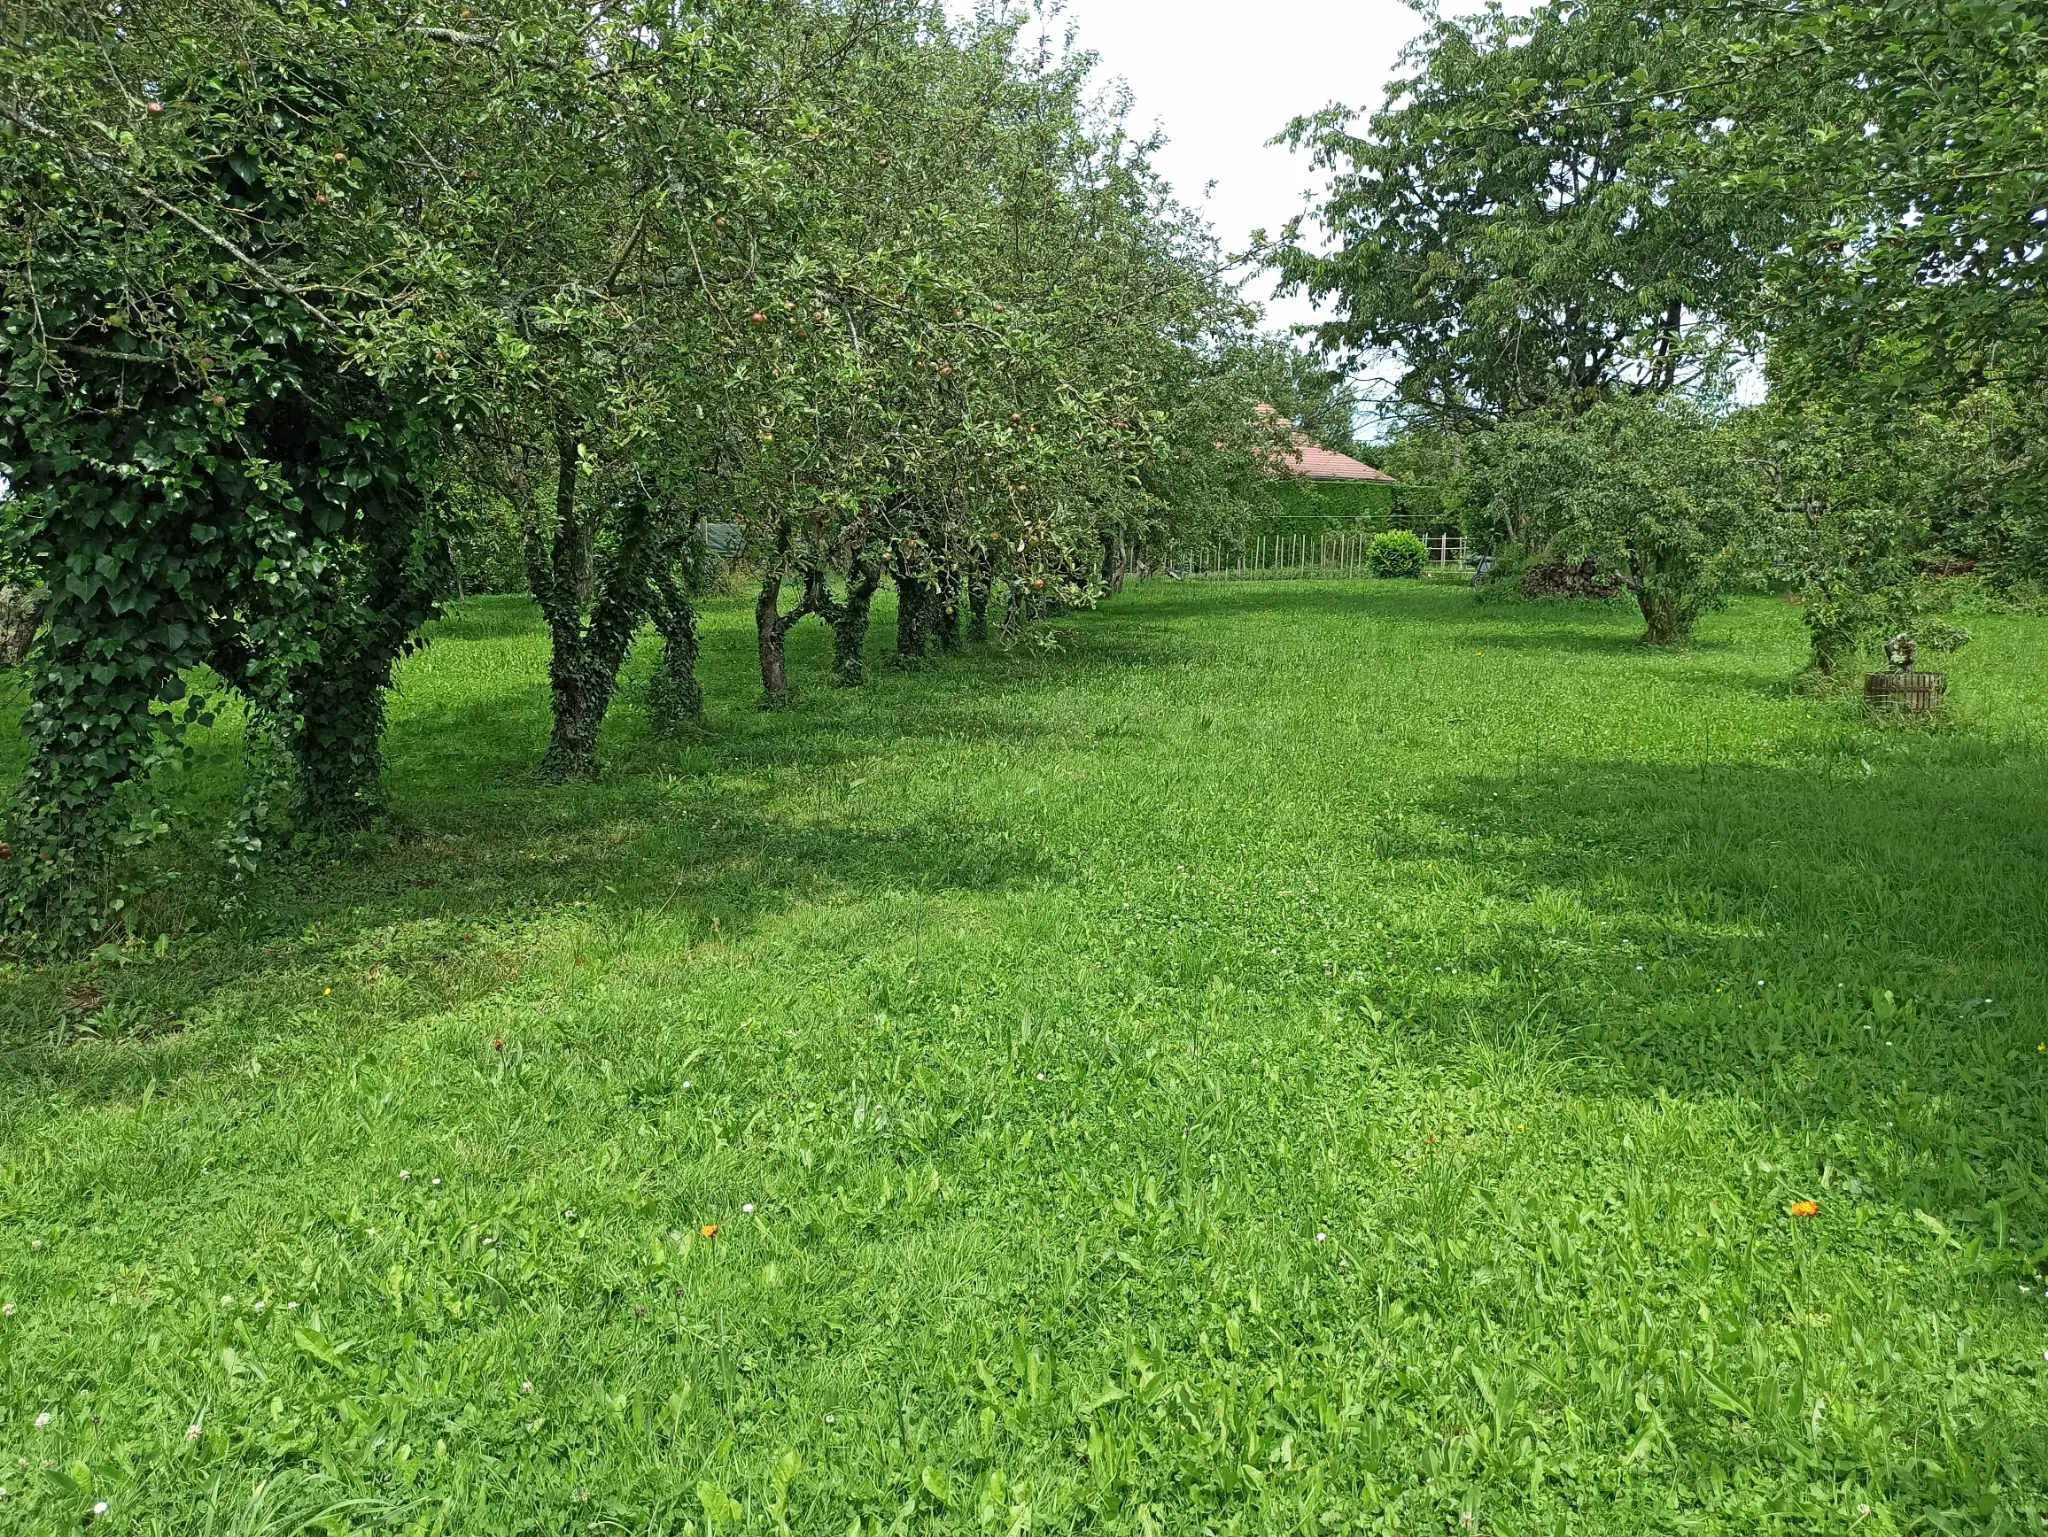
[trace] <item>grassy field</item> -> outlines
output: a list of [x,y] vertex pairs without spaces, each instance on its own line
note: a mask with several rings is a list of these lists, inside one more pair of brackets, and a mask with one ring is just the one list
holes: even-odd
[[[542,633],[520,601],[470,603],[407,668],[389,745],[398,834],[365,857],[289,871],[223,909],[197,874],[165,900],[170,940],[63,972],[0,974],[0,1531],[177,1533],[1193,1532],[2040,1532],[2048,1485],[2048,624],[1988,619],[1954,665],[1955,721],[1937,732],[1889,729],[1784,689],[1802,654],[1796,611],[1758,600],[1708,621],[1696,650],[1647,655],[1624,609],[1485,610],[1447,587],[1296,584],[1146,587],[1062,626],[1059,653],[974,656],[832,692],[814,627],[795,636],[796,708],[756,715],[744,610],[721,605],[708,626],[709,732],[681,748],[649,740],[630,695],[612,722],[602,783],[563,790],[530,779],[546,728]],[[225,806],[234,764],[217,748],[192,771],[194,805]]]

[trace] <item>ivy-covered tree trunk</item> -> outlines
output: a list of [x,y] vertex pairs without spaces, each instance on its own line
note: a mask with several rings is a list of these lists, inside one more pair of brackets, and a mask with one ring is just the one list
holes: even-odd
[[846,597],[826,614],[834,631],[833,676],[835,684],[842,687],[856,687],[864,683],[864,650],[869,627],[872,599],[879,586],[880,574],[877,569],[856,564],[849,576]]
[[[119,921],[120,856],[161,824],[137,792],[176,744],[178,717],[162,708],[185,695],[181,675],[206,658],[223,567],[229,564],[211,530],[240,528],[238,500],[249,496],[245,474],[228,445],[208,441],[167,498],[151,476],[95,471],[96,463],[130,465],[156,452],[157,434],[190,429],[201,414],[180,399],[144,396],[142,386],[115,377],[88,395],[51,396],[42,416],[0,417],[0,456],[8,461],[21,519],[10,532],[48,594],[24,670],[30,694],[20,727],[27,754],[7,828],[8,858],[0,864],[0,925],[58,946],[91,940]],[[0,349],[0,361],[15,362],[24,376],[34,358]],[[162,373],[138,371],[153,386]]]
[[540,765],[541,776],[564,781],[595,778],[598,772],[597,741],[640,617],[603,598],[588,625],[571,622],[551,626],[552,650],[550,669],[552,724],[549,745]]
[[956,572],[946,571],[931,585],[929,598],[931,635],[942,653],[958,654],[962,647],[959,600],[960,581]]
[[896,658],[899,664],[911,664],[925,656],[927,650],[931,585],[920,578],[900,572],[894,578],[898,598],[896,644]]
[[1675,644],[1687,638],[1692,628],[1692,619],[1677,599],[1670,595],[1639,588],[1635,595],[1646,626],[1644,642],[1651,645]]
[[[145,624],[126,624],[106,610],[103,591],[84,597],[61,585],[53,587],[45,627],[29,651],[31,694],[21,724],[28,760],[16,789],[6,868],[0,871],[0,914],[6,927],[61,945],[91,938],[115,917],[116,854],[128,841],[137,808],[128,792],[148,779],[167,747],[158,727],[157,705],[182,694],[180,672],[200,660],[195,647],[150,639]],[[153,613],[164,613],[174,595],[163,593]]]
[[426,530],[418,488],[405,484],[389,487],[376,509],[367,556],[375,564],[358,582],[342,581],[319,639],[319,655],[291,670],[288,686],[293,719],[286,738],[295,769],[294,823],[300,830],[318,834],[358,831],[384,810],[382,741],[388,696],[397,664],[414,646],[421,627],[437,613],[439,596],[453,577],[453,566],[445,545]]
[[285,740],[294,764],[296,783],[293,821],[298,829],[315,835],[356,831],[369,824],[384,807],[381,743],[385,722],[387,693],[399,649],[351,647],[295,670],[290,685],[294,716]]
[[1111,532],[1104,532],[1101,536],[1102,558],[1100,574],[1105,590],[1112,595],[1121,592],[1125,584],[1127,561],[1125,547],[1121,536]]
[[627,502],[616,540],[601,563],[596,558],[594,532],[578,506],[579,443],[565,432],[556,444],[558,471],[551,539],[529,524],[525,543],[529,580],[550,631],[551,735],[539,769],[543,777],[560,780],[590,779],[598,774],[597,743],[623,664],[651,602],[646,567],[653,509],[643,497]]
[[703,690],[696,673],[700,644],[696,611],[681,583],[670,578],[658,583],[652,617],[662,640],[662,653],[652,686],[650,713],[656,731],[670,732],[700,722],[703,712]]

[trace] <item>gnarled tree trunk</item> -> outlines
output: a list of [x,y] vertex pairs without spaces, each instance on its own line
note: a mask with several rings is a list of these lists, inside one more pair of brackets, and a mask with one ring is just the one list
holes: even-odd
[[552,722],[549,745],[539,767],[543,777],[566,780],[594,778],[598,772],[597,743],[622,667],[651,602],[647,569],[654,509],[644,497],[629,503],[615,543],[600,564],[594,532],[578,508],[578,443],[566,430],[557,439],[558,473],[551,539],[529,522],[524,545],[530,585],[549,627],[551,649],[549,670]]
[[872,600],[879,584],[880,574],[877,569],[857,564],[850,573],[845,600],[825,611],[834,632],[833,680],[840,687],[859,687],[864,681],[864,648],[869,625]]
[[901,666],[911,664],[924,657],[927,649],[931,588],[923,579],[898,572],[894,579],[898,597],[896,659]]
[[662,655],[651,687],[650,714],[655,730],[666,733],[700,722],[703,714],[703,689],[695,671],[700,648],[697,618],[693,603],[678,581],[671,576],[657,584],[652,619],[662,639]]
[[828,612],[832,604],[822,571],[806,571],[804,597],[795,609],[784,615],[780,609],[780,596],[784,578],[779,570],[773,569],[764,578],[756,605],[757,651],[763,686],[762,710],[785,708],[790,698],[785,652],[786,635],[808,614]]
[[930,611],[929,624],[932,637],[937,643],[939,650],[948,654],[957,654],[962,648],[959,601],[960,581],[956,572],[947,569],[931,586],[929,599]]

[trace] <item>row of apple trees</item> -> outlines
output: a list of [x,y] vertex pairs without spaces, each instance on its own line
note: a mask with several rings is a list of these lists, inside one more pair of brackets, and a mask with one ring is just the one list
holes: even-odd
[[832,628],[837,682],[858,684],[872,598],[893,583],[903,652],[949,647],[1101,592],[1147,550],[1230,517],[1267,461],[1269,428],[1249,409],[1246,321],[1202,229],[1170,200],[1136,141],[1092,93],[1087,59],[1026,45],[1007,18],[960,25],[919,0],[483,0],[435,12],[410,0],[125,0],[119,7],[23,0],[0,69],[0,441],[10,554],[46,591],[24,725],[30,749],[0,868],[6,924],[54,940],[116,923],[137,848],[166,830],[159,771],[230,701],[248,721],[249,790],[228,845],[241,865],[279,840],[359,828],[380,806],[380,739],[392,673],[448,590],[450,520],[483,501],[516,522],[527,581],[551,638],[549,774],[586,776],[630,650],[650,625],[660,636],[657,713],[678,722],[700,712],[695,595],[705,522],[741,524],[760,584],[756,609],[763,702],[788,698],[785,636],[807,618]]
[[1997,599],[2048,592],[2048,241],[2048,115],[2038,85],[2048,67],[2048,18],[2029,0],[1850,0],[1820,7],[1693,0],[1550,0],[1535,7],[1432,20],[1381,110],[1363,121],[1339,109],[1297,121],[1290,137],[1331,174],[1317,241],[1288,230],[1271,247],[1284,278],[1337,311],[1321,341],[1348,360],[1393,360],[1396,473],[1447,490],[1508,577],[1536,565],[1539,591],[1618,582],[1641,606],[1648,641],[1676,641],[1734,584],[1759,581],[1801,593],[1816,675],[1829,675],[1896,627],[1939,631],[1927,612],[1966,570]]

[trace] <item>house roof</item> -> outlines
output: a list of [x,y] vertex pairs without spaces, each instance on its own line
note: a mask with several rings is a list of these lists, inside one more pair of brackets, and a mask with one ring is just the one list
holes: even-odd
[[[1293,449],[1281,461],[1282,471],[1316,481],[1356,481],[1395,484],[1394,477],[1357,459],[1322,446],[1304,432],[1296,430],[1293,436]],[[1271,406],[1261,402],[1258,409],[1261,414],[1269,416],[1275,414]]]
[[1293,454],[1288,457],[1287,465],[1291,472],[1310,480],[1331,481],[1365,481],[1394,484],[1394,478],[1382,471],[1350,456],[1322,447],[1305,434],[1297,433]]

